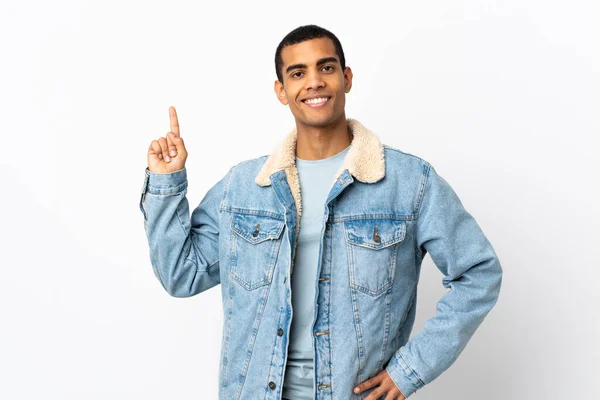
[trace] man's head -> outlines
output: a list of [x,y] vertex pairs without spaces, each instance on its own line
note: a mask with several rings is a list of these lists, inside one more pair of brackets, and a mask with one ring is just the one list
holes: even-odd
[[342,70],[346,67],[345,62],[345,58],[342,46],[338,38],[331,32],[325,29],[315,25],[305,25],[295,29],[286,35],[279,44],[276,50],[275,59],[275,67],[278,80],[283,83],[283,74],[282,72],[283,62],[281,53],[284,47],[292,45],[313,39],[324,38],[329,38],[335,47],[335,51],[340,63]]
[[280,102],[285,105],[289,105],[297,123],[309,126],[324,126],[339,122],[340,118],[345,118],[345,93],[349,92],[352,85],[352,72],[350,68],[346,67],[344,55],[341,44],[335,35],[327,30],[314,25],[308,25],[297,28],[285,36],[277,48],[275,58],[275,64],[278,78],[275,82],[274,88]]

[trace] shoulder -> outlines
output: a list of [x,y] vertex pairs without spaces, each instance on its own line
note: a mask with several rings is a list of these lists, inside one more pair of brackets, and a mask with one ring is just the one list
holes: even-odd
[[255,166],[261,167],[269,156],[269,154],[265,154],[257,157],[245,159],[237,162],[232,168],[239,168],[243,169],[252,168],[257,167]]
[[386,163],[389,167],[396,171],[401,170],[411,170],[425,173],[432,167],[429,161],[426,160],[422,157],[416,155],[382,143],[383,146]]
[[245,159],[237,162],[230,167],[229,173],[236,176],[243,176],[248,177],[252,176],[252,180],[257,175],[265,163],[269,156],[269,154],[265,154],[257,157]]

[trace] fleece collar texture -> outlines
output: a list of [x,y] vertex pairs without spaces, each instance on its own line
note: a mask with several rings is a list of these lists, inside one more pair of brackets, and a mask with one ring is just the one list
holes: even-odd
[[[376,135],[364,127],[361,123],[356,120],[348,118],[347,123],[348,130],[352,135],[352,140],[348,151],[340,168],[334,176],[333,183],[337,180],[341,173],[347,169],[350,174],[359,181],[366,183],[373,183],[382,179],[385,174],[384,146]],[[279,143],[268,157],[255,178],[257,184],[263,186],[271,185],[271,175],[281,170],[285,172],[296,207],[297,222],[296,227],[296,235],[299,235],[302,207],[300,184],[296,163],[297,130],[295,128]],[[293,253],[295,254],[297,243],[296,239]]]
[[[385,176],[384,146],[377,136],[356,120],[348,118],[347,123],[348,129],[353,138],[343,164],[335,175],[334,182],[346,168],[353,177],[362,182],[369,183],[377,182]],[[255,182],[262,186],[271,185],[270,176],[280,170],[285,170],[287,176],[298,176],[295,163],[296,157],[297,129],[294,129],[278,144],[268,158],[255,178]]]

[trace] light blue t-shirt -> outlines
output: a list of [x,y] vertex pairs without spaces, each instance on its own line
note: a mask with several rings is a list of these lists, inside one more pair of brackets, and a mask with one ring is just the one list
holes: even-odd
[[296,164],[299,176],[302,201],[302,209],[296,259],[291,278],[293,315],[292,319],[288,352],[288,359],[286,367],[282,395],[284,399],[300,400],[305,399],[313,400],[313,336],[311,329],[314,315],[316,282],[317,278],[317,267],[324,213],[325,202],[334,182],[335,174],[343,163],[346,154],[350,147],[350,146],[335,155],[324,159],[316,160],[303,160],[296,157]]

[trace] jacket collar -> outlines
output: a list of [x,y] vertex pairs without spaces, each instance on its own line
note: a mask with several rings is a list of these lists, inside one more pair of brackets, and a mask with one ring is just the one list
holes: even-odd
[[[374,183],[383,178],[385,174],[384,146],[377,136],[356,120],[348,118],[347,123],[348,128],[353,137],[350,147],[342,165],[335,175],[334,180],[346,169],[359,181],[367,183]],[[296,175],[296,152],[297,132],[295,128],[276,146],[263,165],[255,178],[255,182],[263,187],[271,184],[270,176],[281,169]]]

